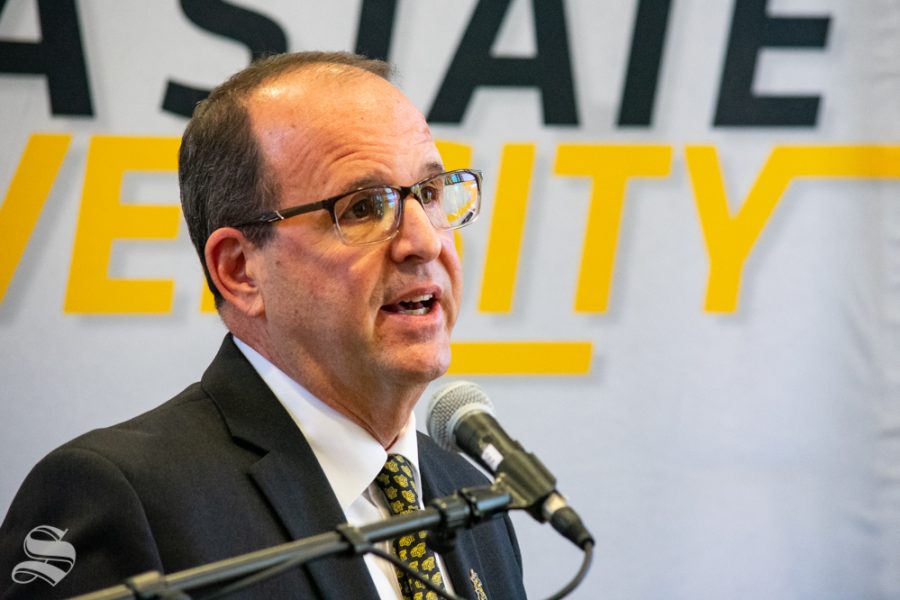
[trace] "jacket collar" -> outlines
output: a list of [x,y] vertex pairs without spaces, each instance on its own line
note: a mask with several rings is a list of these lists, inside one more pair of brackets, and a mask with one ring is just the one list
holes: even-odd
[[[217,406],[235,442],[245,447],[249,444],[258,450],[260,458],[249,470],[249,474],[293,540],[300,539],[332,530],[346,519],[328,482],[307,442],[289,415],[236,346],[230,334],[223,341],[217,355],[202,377],[201,385]],[[309,562],[305,567],[324,597],[377,597],[362,557],[330,557]]]
[[[452,551],[440,553],[457,595],[463,597],[478,597],[474,590],[473,573],[478,577],[489,572],[482,561],[478,545],[471,531],[464,530],[457,533]],[[423,486],[423,498],[426,505],[433,499],[451,495],[457,491],[458,483],[446,468],[447,452],[438,447],[432,439],[419,433],[419,457]]]

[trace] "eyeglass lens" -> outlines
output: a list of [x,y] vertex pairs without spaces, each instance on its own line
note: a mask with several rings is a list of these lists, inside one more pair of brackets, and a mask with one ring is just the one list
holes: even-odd
[[[387,239],[397,230],[401,217],[401,202],[399,190],[388,187],[381,187],[361,190],[341,198],[333,208],[340,236],[348,243],[369,243]],[[413,186],[411,192],[421,204],[433,226],[445,230],[464,226],[476,216],[479,208],[479,182],[475,173],[468,171],[454,171],[436,176]]]

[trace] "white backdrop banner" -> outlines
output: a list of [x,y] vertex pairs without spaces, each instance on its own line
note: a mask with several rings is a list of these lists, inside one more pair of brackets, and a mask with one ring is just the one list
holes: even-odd
[[[900,598],[900,5],[894,0],[460,0],[254,1],[0,0],[0,446],[0,510],[4,512],[31,466],[51,449],[83,431],[122,420],[163,402],[199,377],[225,333],[211,306],[180,214],[175,168],[180,134],[194,102],[255,55],[280,50],[361,50],[397,64],[400,86],[428,116],[449,167],[474,166],[486,173],[486,206],[479,222],[459,237],[465,272],[464,310],[456,332],[450,378],[474,379],[489,392],[508,431],[544,460],[598,539],[596,563],[576,598],[817,598]],[[562,586],[576,571],[581,555],[548,529],[517,518],[530,595],[541,598]]]

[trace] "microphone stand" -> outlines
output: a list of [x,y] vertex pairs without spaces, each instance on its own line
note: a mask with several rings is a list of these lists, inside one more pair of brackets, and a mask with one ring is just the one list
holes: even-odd
[[343,524],[332,531],[167,575],[152,571],[131,577],[122,584],[77,597],[70,600],[190,600],[185,592],[249,576],[288,561],[298,565],[327,556],[349,551],[353,555],[363,554],[375,543],[423,530],[436,532],[436,541],[445,548],[452,546],[455,531],[462,528],[470,528],[508,510],[513,496],[502,486],[463,488],[453,495],[432,500],[425,509],[395,516],[359,527]]

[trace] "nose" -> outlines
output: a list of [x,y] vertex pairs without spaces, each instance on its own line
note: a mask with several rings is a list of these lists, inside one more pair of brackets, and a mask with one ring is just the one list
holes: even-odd
[[397,262],[404,262],[410,260],[423,263],[431,261],[437,258],[441,251],[442,245],[441,233],[432,225],[423,207],[415,198],[410,195],[405,199],[401,222],[398,232],[391,241],[391,256]]

